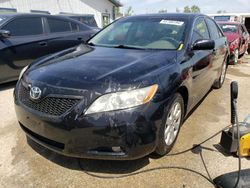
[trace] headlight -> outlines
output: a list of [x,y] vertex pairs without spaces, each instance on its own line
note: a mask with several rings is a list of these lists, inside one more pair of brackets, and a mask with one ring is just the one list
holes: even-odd
[[27,69],[29,67],[27,66],[25,67],[21,70],[21,71],[19,75],[19,81],[22,77],[22,76]]
[[156,92],[157,91],[158,85],[157,86],[156,84],[151,86],[143,88],[121,92],[112,93],[106,94],[96,99],[90,106],[85,113],[86,114],[91,114],[101,112],[106,112],[108,111],[119,110],[134,107],[148,102],[152,99]]

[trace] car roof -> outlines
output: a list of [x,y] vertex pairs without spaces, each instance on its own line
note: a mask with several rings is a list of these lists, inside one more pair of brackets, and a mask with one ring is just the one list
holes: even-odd
[[194,18],[202,16],[208,17],[208,16],[203,14],[197,13],[160,13],[156,14],[144,14],[132,16],[129,17],[163,17],[161,18],[168,17],[172,17],[187,18],[187,17],[190,18]]
[[91,14],[81,14],[67,13],[60,13],[62,14],[57,14],[57,16],[61,16],[74,17],[92,17],[95,15]]
[[224,24],[238,25],[241,25],[241,23],[239,22],[225,21],[217,21],[217,23]]
[[11,18],[22,16],[40,16],[53,17],[57,17],[61,18],[61,16],[57,15],[44,14],[40,13],[3,13],[5,14],[0,14],[0,18],[2,15],[2,17]]
[[9,19],[21,16],[39,16],[48,17],[61,19],[68,20],[68,21],[78,23],[78,24],[88,28],[91,29],[92,29],[91,27],[86,24],[83,23],[73,19],[69,17],[57,15],[44,14],[40,13],[7,13],[5,14],[0,14],[0,19],[1,17],[1,16],[7,18],[5,19]]

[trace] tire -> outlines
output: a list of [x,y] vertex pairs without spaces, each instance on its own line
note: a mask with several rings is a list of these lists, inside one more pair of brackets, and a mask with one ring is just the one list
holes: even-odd
[[[156,148],[155,153],[161,156],[163,156],[170,152],[172,148],[174,145],[179,133],[181,126],[183,122],[184,114],[184,104],[182,96],[178,93],[176,94],[175,94],[172,101],[168,107],[165,107],[163,119],[158,135],[158,143]],[[178,117],[174,117],[173,117],[174,115]],[[173,118],[174,118],[174,122],[173,119]]]
[[239,49],[235,49],[234,52],[234,56],[233,65],[236,65],[238,63],[239,55]]
[[227,61],[225,60],[222,65],[221,69],[221,73],[219,79],[213,84],[213,88],[216,89],[220,89],[222,87],[225,80],[227,68]]

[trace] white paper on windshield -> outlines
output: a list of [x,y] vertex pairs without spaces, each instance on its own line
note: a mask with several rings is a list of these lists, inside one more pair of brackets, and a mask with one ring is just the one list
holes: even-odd
[[181,26],[185,23],[182,21],[168,20],[162,20],[161,19],[160,24],[165,24],[172,25]]

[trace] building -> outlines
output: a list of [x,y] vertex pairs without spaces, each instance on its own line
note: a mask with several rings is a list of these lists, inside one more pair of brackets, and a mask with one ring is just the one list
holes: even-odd
[[98,26],[101,27],[115,20],[115,8],[123,5],[117,0],[0,0],[0,12],[34,12],[41,13],[58,14],[64,12],[64,13],[83,14],[92,14],[95,18]]

